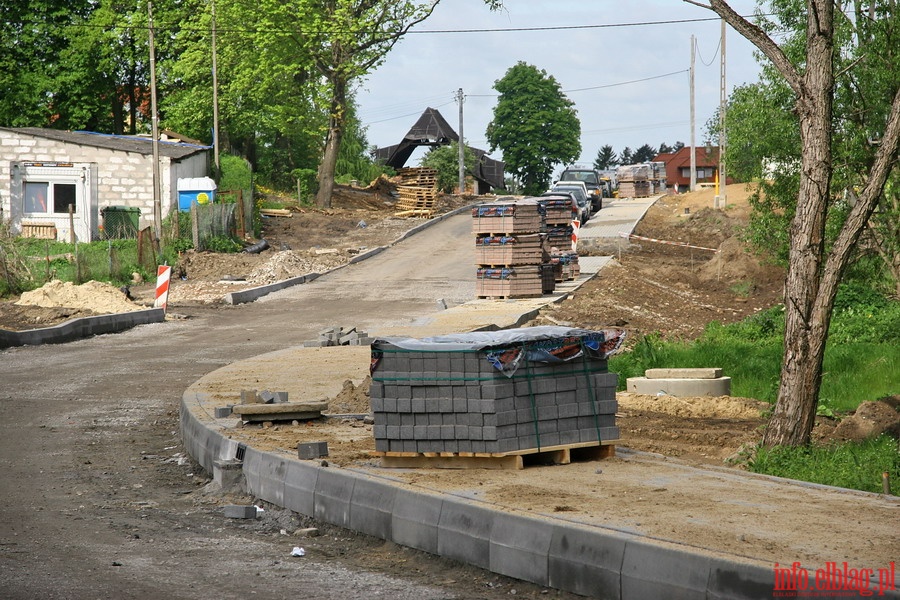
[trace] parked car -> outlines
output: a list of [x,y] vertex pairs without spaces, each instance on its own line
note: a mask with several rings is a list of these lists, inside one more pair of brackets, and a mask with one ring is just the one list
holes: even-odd
[[[591,202],[591,207],[593,212],[601,210],[603,205],[604,188],[605,186],[601,175],[596,169],[569,167],[563,171],[558,184],[574,182],[581,182],[585,184],[588,196]],[[610,187],[608,198],[612,196],[612,191]]]
[[564,182],[560,182],[552,187],[550,192],[569,192],[574,195],[581,211],[580,220],[582,224],[587,223],[590,217],[592,208],[591,201],[586,187],[583,182],[569,181]]

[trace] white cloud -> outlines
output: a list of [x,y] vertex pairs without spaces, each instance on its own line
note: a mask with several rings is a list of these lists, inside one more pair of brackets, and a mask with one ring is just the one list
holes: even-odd
[[[485,130],[496,102],[493,83],[518,61],[526,61],[556,78],[564,90],[615,84],[681,71],[685,72],[644,82],[566,94],[575,103],[582,126],[582,162],[591,163],[601,145],[611,144],[617,153],[627,146],[634,149],[643,144],[690,142],[689,97],[690,35],[696,35],[700,54],[696,61],[696,140],[701,144],[706,121],[713,115],[719,102],[719,55],[720,20],[711,21],[547,31],[495,31],[475,33],[411,33],[398,43],[382,65],[365,80],[358,95],[360,118],[367,125],[370,144],[385,146],[397,143],[427,106],[436,107],[456,129],[458,122],[458,105],[452,100],[459,87],[467,96],[464,106],[464,134],[468,144],[486,149]],[[432,31],[601,25],[715,18],[714,13],[678,0],[633,1],[613,0],[507,0],[504,11],[491,13],[481,0],[442,0],[432,16],[413,31]],[[727,88],[758,80],[759,67],[752,55],[752,45],[729,27],[726,34]],[[732,0],[731,6],[743,15],[753,14],[754,0]]]

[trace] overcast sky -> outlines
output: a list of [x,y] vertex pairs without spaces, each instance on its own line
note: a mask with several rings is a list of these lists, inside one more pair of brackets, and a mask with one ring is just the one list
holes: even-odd
[[[485,131],[498,97],[492,84],[519,60],[535,66],[554,77],[575,105],[581,123],[582,163],[591,164],[601,146],[609,143],[618,154],[627,146],[634,150],[645,143],[658,147],[660,143],[690,142],[690,116],[689,71],[691,56],[690,36],[695,34],[699,53],[696,58],[696,143],[703,143],[706,120],[711,118],[719,102],[720,63],[718,55],[721,21],[675,22],[714,18],[714,13],[679,0],[506,0],[504,11],[491,13],[481,0],[443,0],[432,15],[397,44],[384,63],[365,80],[357,96],[361,121],[368,126],[368,142],[380,147],[398,143],[426,107],[436,108],[457,131],[460,112],[454,98],[459,87],[464,91],[464,137],[469,145],[488,150]],[[726,31],[726,89],[757,80],[760,69],[749,43],[730,27]],[[755,0],[732,0],[731,6],[741,14],[752,15]],[[502,29],[576,26],[592,28],[545,31],[496,31]],[[491,30],[467,33],[432,33],[441,30]],[[415,154],[407,166],[417,166],[422,150]],[[491,156],[502,158],[499,149]]]

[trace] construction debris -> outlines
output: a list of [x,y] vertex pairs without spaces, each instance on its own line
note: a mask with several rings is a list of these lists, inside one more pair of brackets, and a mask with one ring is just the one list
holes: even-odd
[[366,331],[359,331],[354,327],[346,329],[340,326],[334,326],[327,329],[320,331],[316,340],[310,340],[303,343],[303,347],[317,347],[370,345],[373,340]]

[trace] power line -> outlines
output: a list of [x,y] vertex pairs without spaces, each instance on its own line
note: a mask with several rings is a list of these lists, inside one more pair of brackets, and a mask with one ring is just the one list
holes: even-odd
[[[474,33],[540,32],[545,31],[565,31],[666,25],[720,21],[720,16],[702,18],[618,23],[529,27],[497,28],[444,29],[440,30],[410,30],[405,35],[432,35]],[[312,30],[294,29],[282,29],[268,27],[264,30],[268,33],[297,33],[312,34],[335,33],[360,33],[364,31],[360,29],[336,28]],[[136,25],[119,25],[80,23],[69,23],[65,27],[109,30],[122,29],[144,30],[146,26]],[[153,29],[183,32],[209,32],[209,27],[185,27],[180,24],[163,24],[157,23]],[[217,26],[217,33],[260,33],[259,29],[227,27]],[[16,21],[4,21],[8,25],[28,25],[34,22]],[[393,39],[393,36],[387,36],[384,40]],[[753,16],[768,16],[768,13]]]
[[[370,121],[363,124],[366,126],[379,123],[395,120],[411,116],[419,115],[423,112],[420,110],[415,112],[384,119],[374,121]],[[439,108],[456,102],[456,100],[454,99],[447,102],[437,105],[432,108]]]
[[[593,90],[609,88],[632,84],[647,81],[658,79],[680,74],[687,73],[688,69],[681,70],[653,76],[632,80],[596,86],[565,90],[561,90],[562,93],[569,93]],[[467,97],[499,97],[499,94],[467,94]]]

